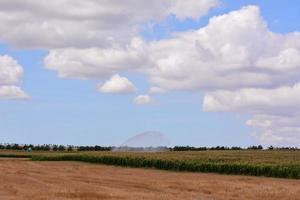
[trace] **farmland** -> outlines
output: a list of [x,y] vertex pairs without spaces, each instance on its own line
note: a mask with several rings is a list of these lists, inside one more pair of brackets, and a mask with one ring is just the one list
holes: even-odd
[[109,151],[97,152],[32,152],[10,151],[0,151],[0,157],[26,157],[30,158],[34,161],[78,161],[102,164],[128,167],[147,168],[152,168],[175,171],[208,172],[224,174],[246,175],[285,178],[300,179],[300,151],[258,150],[233,150],[229,151],[195,151],[173,152],[158,152],[154,153],[138,152],[113,152]]
[[137,200],[141,199],[148,200],[179,200],[183,199],[188,200],[237,200],[241,199],[246,200],[258,199],[271,200],[275,199],[288,200],[295,200],[299,199],[300,187],[300,180],[288,179],[242,176],[221,175],[208,173],[176,172],[160,170],[129,168],[101,165],[97,165],[80,162],[33,162],[26,158],[0,158],[0,199],[11,200],[46,200],[50,199],[67,200],[71,199],[82,200],[96,200],[100,199],[109,200],[115,200],[119,199],[128,200]]

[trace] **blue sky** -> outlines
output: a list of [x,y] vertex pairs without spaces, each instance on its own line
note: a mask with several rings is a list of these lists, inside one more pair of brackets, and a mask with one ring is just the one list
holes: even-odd
[[[210,92],[206,89],[174,89],[165,88],[168,92],[161,94],[151,94],[154,103],[139,105],[132,102],[137,95],[148,93],[148,89],[152,86],[151,77],[146,73],[142,73],[138,70],[132,70],[118,71],[117,73],[131,81],[138,90],[124,94],[108,93],[97,92],[97,84],[105,82],[108,78],[87,78],[83,80],[73,77],[62,78],[58,76],[58,71],[46,69],[44,65],[44,59],[53,48],[49,47],[38,48],[32,47],[18,47],[17,39],[7,39],[4,33],[0,33],[0,55],[8,55],[17,61],[24,70],[22,78],[18,84],[31,98],[23,100],[17,99],[0,99],[0,142],[42,144],[47,143],[85,145],[116,145],[120,144],[130,137],[139,133],[147,131],[158,131],[164,133],[170,140],[172,145],[215,146],[219,145],[232,146],[246,146],[260,144],[276,144],[276,140],[264,141],[252,135],[257,129],[244,124],[254,114],[250,112],[231,110],[224,112],[215,111],[211,112],[203,112],[203,97]],[[300,2],[295,0],[287,2],[282,0],[274,1],[236,1],[222,0],[218,6],[209,9],[208,14],[196,18],[178,19],[175,14],[167,14],[162,21],[155,22],[151,30],[146,28],[135,34],[147,42],[166,40],[173,37],[174,32],[184,32],[196,30],[206,27],[211,17],[227,14],[234,10],[240,10],[243,6],[256,5],[260,8],[260,15],[267,22],[269,31],[276,33],[287,34],[293,32],[300,31]],[[278,145],[298,145],[284,141]],[[282,84],[272,87],[272,89],[286,85]],[[1,12],[6,12],[4,8],[0,8]]]

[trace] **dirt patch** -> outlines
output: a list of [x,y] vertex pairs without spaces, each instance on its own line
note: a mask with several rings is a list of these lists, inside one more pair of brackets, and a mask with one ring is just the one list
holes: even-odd
[[50,200],[54,199],[59,200],[94,200],[98,199],[151,200],[207,200],[228,199],[232,200],[245,199],[265,199],[263,200],[284,199],[295,200],[300,199],[300,180],[295,180],[266,178],[243,176],[234,176],[198,173],[169,172],[165,171],[145,169],[137,169],[116,167],[72,162],[34,162],[24,159],[0,159],[0,199],[11,200]]

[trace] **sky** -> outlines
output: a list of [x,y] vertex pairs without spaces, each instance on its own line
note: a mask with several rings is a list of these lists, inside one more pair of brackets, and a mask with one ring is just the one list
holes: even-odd
[[247,146],[261,144],[265,146],[300,146],[300,3],[296,0],[287,1],[279,0],[239,0],[235,1],[225,0],[121,0],[55,0],[51,1],[27,0],[0,0],[0,143],[96,145],[119,145],[134,135],[149,131],[162,132],[170,141],[169,145],[214,146]]

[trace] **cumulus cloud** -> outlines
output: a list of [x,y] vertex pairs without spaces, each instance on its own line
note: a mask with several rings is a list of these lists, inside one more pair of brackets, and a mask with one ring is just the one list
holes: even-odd
[[[231,90],[235,89],[252,87],[257,88],[273,88],[288,84],[294,84],[299,81],[300,73],[299,66],[300,34],[296,32],[288,34],[278,34],[271,32],[268,28],[266,23],[260,15],[260,9],[256,6],[248,6],[236,11],[219,16],[212,17],[209,21],[208,25],[197,30],[174,34],[173,38],[152,42],[149,46],[150,55],[153,63],[152,68],[148,68],[146,72],[149,76],[152,83],[161,88],[168,90],[199,90],[206,91],[222,89],[227,89]],[[280,73],[273,73],[279,70],[280,68]]]
[[[46,68],[57,71],[60,76],[68,78],[90,78],[103,79],[122,70],[137,70],[144,71],[149,77],[151,83],[164,90],[198,90],[235,89],[249,87],[262,87],[266,88],[277,87],[283,84],[294,84],[299,76],[297,65],[299,61],[298,56],[300,34],[294,33],[283,35],[271,32],[260,15],[259,8],[255,6],[248,6],[239,10],[211,18],[208,25],[197,30],[174,34],[172,38],[147,43],[139,38],[132,38],[128,44],[111,43],[111,47],[73,48],[52,49],[44,61]],[[280,74],[273,72],[278,68],[278,58],[289,69]]]
[[8,85],[17,84],[19,81],[23,73],[23,68],[18,64],[16,60],[15,60],[11,57],[7,55],[0,55],[0,85]]
[[193,0],[187,0],[183,1],[179,0],[150,0],[125,0],[121,1],[117,0],[97,0],[57,0],[47,1],[29,0],[25,1],[11,0],[2,0],[0,3],[0,41],[8,43],[18,47],[35,48],[60,48],[71,47],[75,48],[104,47],[110,47],[113,43],[124,44],[137,34],[139,30],[139,26],[149,22],[162,20],[170,14],[174,14],[181,19],[190,17],[197,18],[206,14],[208,10],[217,5],[218,0],[203,0],[199,1]]
[[113,0],[109,1],[103,0],[98,1],[92,0],[54,0],[50,2],[44,2],[35,0],[19,1],[15,0],[9,1],[0,1],[0,42],[7,43],[16,47],[45,49],[49,50],[49,54],[44,60],[44,66],[48,69],[56,71],[60,77],[65,78],[93,79],[104,80],[114,74],[124,70],[135,70],[139,68],[147,67],[147,63],[151,64],[147,55],[145,48],[145,42],[138,37],[140,31],[147,23],[159,23],[169,15],[174,14],[177,18],[181,19],[191,18],[196,19],[204,15],[212,8],[218,6],[219,0],[200,0],[202,1],[188,0],[184,1],[178,0],[155,0],[151,1],[143,0],[129,0],[123,1]]
[[21,99],[28,98],[28,96],[18,85],[20,81],[20,79],[23,73],[23,68],[19,65],[17,61],[11,57],[7,55],[0,55],[0,99]]
[[139,105],[152,104],[154,101],[153,100],[149,95],[145,94],[146,95],[140,95],[136,97],[133,99],[133,103]]
[[276,55],[268,57],[263,57],[257,60],[256,66],[267,69],[274,71],[282,71],[297,70],[300,64],[300,53],[299,49],[293,48],[286,48],[278,53],[278,55]]
[[203,109],[206,111],[233,112],[252,114],[252,119],[247,120],[246,124],[261,131],[255,135],[261,142],[268,144],[276,143],[284,145],[291,144],[298,145],[300,140],[300,127],[298,123],[300,119],[300,83],[298,83],[293,86],[286,86],[274,89],[257,89],[252,88],[233,91],[221,91],[211,92],[205,95],[203,105]]
[[98,91],[105,93],[110,93],[123,94],[127,94],[135,91],[136,89],[132,82],[129,81],[126,77],[122,77],[117,74],[113,76],[107,81],[102,85],[99,85],[98,87]]
[[[184,1],[178,0],[167,0],[163,1],[159,0],[148,1],[144,0],[128,0],[120,2],[116,0],[108,1],[96,1],[92,0],[82,1],[61,1],[55,0],[47,4],[33,0],[30,0],[25,3],[18,2],[16,6],[14,1],[10,2],[2,2],[2,15],[8,17],[1,19],[9,25],[12,20],[15,23],[13,27],[2,28],[14,32],[1,37],[1,29],[0,32],[0,40],[19,46],[34,48],[46,48],[50,49],[50,53],[44,60],[44,66],[48,69],[57,71],[59,76],[65,78],[82,78],[105,79],[113,74],[123,70],[142,68],[152,64],[149,60],[147,44],[141,39],[137,37],[140,27],[146,23],[158,22],[167,16],[173,14],[182,20],[190,17],[196,19],[206,14],[208,10],[218,5],[219,0],[200,0],[202,1],[188,0]],[[20,14],[20,9],[24,7],[24,11]],[[22,35],[12,33],[19,33],[22,29]],[[20,16],[24,15],[22,19],[28,20],[20,20]],[[60,8],[64,8],[63,12]],[[32,7],[30,10],[26,9]]]
[[255,131],[253,134],[258,140],[266,144],[272,144],[287,145],[291,145],[298,146],[300,142],[300,136],[299,138],[300,130],[299,123],[300,117],[299,113],[296,115],[265,115],[267,114],[261,115],[254,115],[251,119],[247,120],[246,124],[251,127],[253,127]]
[[[196,30],[173,34],[172,38],[149,43],[149,57],[153,67],[144,69],[152,84],[164,90],[188,90],[203,91],[204,97],[203,110],[209,112],[223,111],[228,112],[236,112],[253,116],[245,123],[256,130],[255,136],[261,143],[270,144],[299,145],[300,136],[299,132],[300,126],[293,123],[300,115],[294,111],[299,109],[299,102],[300,62],[299,58],[300,46],[300,32],[295,32],[284,34],[278,34],[269,30],[267,24],[260,15],[260,9],[256,6],[247,6],[223,15],[212,17],[209,21],[208,25]],[[285,124],[281,123],[284,118]]]
[[[261,133],[256,135],[260,141],[268,142],[285,142],[296,141],[296,137],[300,138],[296,130],[299,126],[282,125],[277,127],[274,118],[283,118],[287,121],[291,121],[299,115],[293,113],[299,99],[296,94],[299,87],[297,83],[300,82],[300,32],[295,32],[284,34],[278,34],[270,31],[266,23],[260,14],[260,9],[256,6],[247,6],[223,15],[212,17],[207,25],[196,30],[178,33],[173,33],[172,38],[149,42],[145,42],[140,39],[129,43],[125,47],[116,45],[112,48],[93,50],[97,53],[90,57],[87,55],[92,55],[89,51],[81,50],[83,54],[71,55],[70,49],[56,50],[52,51],[61,51],[55,56],[49,55],[45,62],[47,67],[57,70],[62,77],[73,77],[90,78],[94,75],[98,77],[104,77],[121,70],[138,70],[148,75],[150,81],[154,86],[148,91],[153,94],[170,90],[187,90],[202,91],[205,95],[203,107],[204,111],[220,111],[246,113],[253,116],[246,124],[254,128]],[[135,103],[148,102],[152,99],[148,95],[135,98]],[[258,124],[265,124],[269,120],[272,125],[268,127],[263,127]],[[184,14],[180,15],[178,8],[177,17],[184,16]],[[111,53],[112,49],[119,53]],[[172,9],[177,8],[174,3]],[[69,56],[57,57],[65,54]],[[96,63],[97,58],[101,58]]]
[[166,92],[165,90],[159,87],[156,87],[154,86],[149,89],[149,93],[156,94],[154,93],[162,94]]
[[143,65],[143,63],[147,63],[147,55],[145,51],[145,45],[144,41],[139,38],[133,38],[130,43],[124,47],[118,46],[106,48],[96,48],[98,47],[83,49],[71,48],[57,49],[53,49],[44,60],[44,66],[48,69],[57,71],[60,77],[66,78],[93,79],[104,79],[108,77],[117,72],[132,69],[136,69]]
[[190,18],[195,19],[199,18],[201,16],[206,15],[208,11],[212,8],[217,6],[220,4],[219,0],[214,0],[206,1],[200,0],[202,1],[196,0],[190,0],[186,1],[178,0],[173,0],[172,3],[172,4],[168,10],[168,13],[174,13],[177,17],[178,18],[182,20],[186,18]]
[[[295,112],[299,107],[299,103],[300,63],[300,32],[295,32],[280,34],[272,32],[260,14],[260,9],[256,6],[249,6],[218,16],[212,17],[207,25],[195,30],[191,30],[179,33],[173,33],[171,38],[147,42],[138,37],[140,27],[148,23],[158,22],[173,13],[180,20],[187,18],[196,19],[204,15],[212,8],[218,5],[219,1],[215,0],[198,1],[194,0],[154,0],[100,1],[88,0],[84,1],[70,0],[45,2],[34,0],[22,1],[12,0],[10,1],[0,1],[0,41],[20,47],[49,49],[49,55],[43,60],[46,68],[56,71],[60,77],[69,78],[105,80],[113,75],[125,71],[138,71],[144,73],[148,76],[151,87],[148,93],[160,93],[172,90],[179,90],[200,91],[204,93],[203,109],[210,112],[217,111],[246,113],[252,117],[245,123],[258,131],[256,136],[259,140],[267,142],[288,143],[300,140],[299,132],[300,126],[295,123],[300,117],[299,113]],[[123,87],[126,77],[113,77],[98,88],[102,91],[126,91],[129,87]],[[17,74],[23,73],[14,71],[9,72],[16,74],[9,77],[0,73],[0,85],[15,85],[18,81]],[[132,101],[137,104],[146,104],[154,102],[149,95],[139,95]]]
[[20,88],[21,87],[16,86],[0,86],[0,99],[26,99],[30,97]]
[[106,79],[113,74],[122,70],[135,69],[139,67],[144,67],[144,63],[148,63],[147,58],[144,54],[144,42],[137,37],[142,27],[149,23],[158,23],[166,18],[167,15],[173,14],[179,19],[191,18],[196,19],[204,15],[212,8],[218,6],[219,0],[200,0],[202,1],[188,0],[184,1],[178,0],[154,0],[150,1],[146,0],[125,0],[121,1],[117,0],[101,0],[97,1],[93,0],[53,0],[50,2],[46,2],[34,0],[20,1],[15,0],[9,1],[0,1],[0,41],[17,47],[28,48],[40,48],[50,50],[49,54],[44,60],[45,68],[57,71],[59,76],[65,78],[78,78],[83,79],[87,78]]
[[207,93],[204,98],[203,107],[205,111],[239,111],[257,114],[258,113],[279,113],[284,114],[284,112],[292,113],[300,107],[300,85],[299,83],[292,86],[287,86],[274,89],[264,89],[250,88],[233,91],[219,91]]

